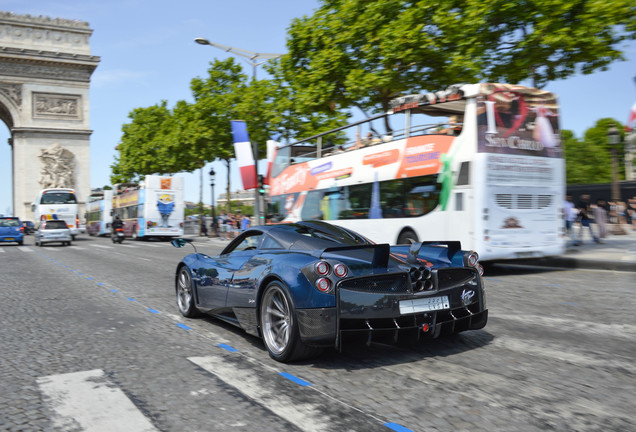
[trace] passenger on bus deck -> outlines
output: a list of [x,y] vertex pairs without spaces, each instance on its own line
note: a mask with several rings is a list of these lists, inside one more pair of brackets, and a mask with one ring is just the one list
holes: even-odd
[[445,134],[450,135],[457,136],[461,133],[462,127],[461,119],[454,115],[450,115],[448,121],[448,127],[440,131],[441,134]]

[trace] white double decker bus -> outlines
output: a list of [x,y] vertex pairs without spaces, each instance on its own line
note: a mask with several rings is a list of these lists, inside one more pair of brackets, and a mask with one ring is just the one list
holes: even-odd
[[299,220],[320,219],[355,230],[377,243],[405,244],[411,241],[460,240],[463,248],[476,250],[483,260],[508,259],[549,256],[563,253],[565,245],[562,211],[565,189],[563,153],[559,135],[558,107],[556,96],[549,92],[517,85],[483,83],[451,86],[445,91],[400,97],[392,101],[390,112],[281,147],[276,152],[269,175],[270,199],[268,214],[270,222],[290,222]]
[[183,178],[154,175],[147,175],[140,184],[116,184],[112,200],[113,215],[117,215],[124,221],[124,231],[126,236],[134,239],[151,238],[168,238],[182,236],[184,232],[184,201]]

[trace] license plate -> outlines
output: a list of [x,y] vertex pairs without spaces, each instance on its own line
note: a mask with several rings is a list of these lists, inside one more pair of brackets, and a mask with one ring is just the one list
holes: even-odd
[[402,314],[409,314],[413,313],[434,311],[439,310],[450,309],[450,305],[448,296],[441,296],[437,297],[430,297],[411,300],[404,300],[399,302],[400,312]]
[[5,240],[9,241],[13,241],[15,239],[12,237],[6,237]]

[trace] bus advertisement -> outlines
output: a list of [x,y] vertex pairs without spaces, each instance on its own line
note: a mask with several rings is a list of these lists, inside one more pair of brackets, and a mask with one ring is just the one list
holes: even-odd
[[[555,95],[546,91],[516,85],[498,84],[453,85],[445,91],[401,97],[393,100],[390,112],[278,148],[269,174],[270,202],[267,212],[271,222],[288,222],[313,219],[325,220],[357,231],[377,243],[403,244],[418,241],[461,241],[463,248],[476,250],[483,260],[508,259],[557,255],[564,252],[565,242],[562,209],[565,191],[564,163],[559,134],[558,107]],[[379,124],[388,130],[384,135],[378,134]],[[398,123],[404,127],[392,129]]]
[[112,214],[113,190],[98,190],[93,192],[92,192],[88,199],[86,215],[86,230],[90,236],[105,236],[110,235],[111,231]]
[[113,213],[119,216],[124,222],[124,229],[126,236],[134,239],[152,237],[163,238],[182,236],[184,232],[184,209],[183,178],[153,175],[149,175],[139,184],[116,184],[112,202]]
[[69,228],[73,239],[79,234],[79,205],[75,190],[68,188],[48,188],[40,191],[31,206],[34,216],[34,222],[37,226],[43,220],[64,220]]

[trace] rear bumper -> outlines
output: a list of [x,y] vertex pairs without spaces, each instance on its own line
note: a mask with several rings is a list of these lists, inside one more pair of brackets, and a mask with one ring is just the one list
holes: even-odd
[[23,241],[25,235],[21,234],[17,234],[15,235],[0,236],[0,242],[19,242]]
[[442,335],[483,328],[487,324],[488,315],[482,286],[470,286],[463,285],[452,288],[417,294],[395,294],[362,292],[343,289],[337,290],[336,308],[306,309],[297,309],[297,313],[301,340],[309,345],[342,347],[343,342],[351,338],[364,338],[367,342],[378,341],[386,343],[396,343],[402,339],[417,340],[424,338],[435,338]]

